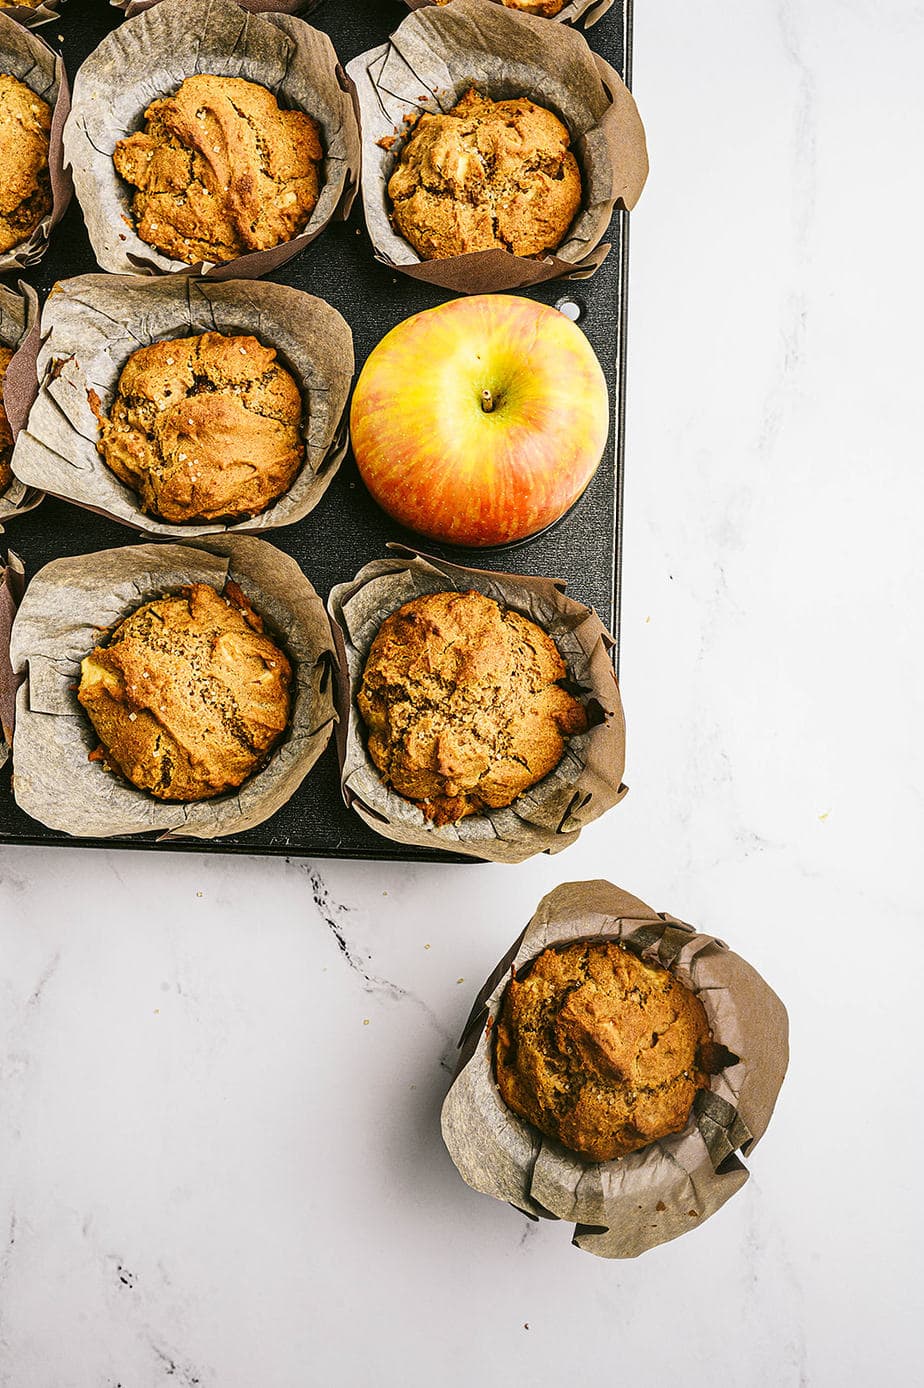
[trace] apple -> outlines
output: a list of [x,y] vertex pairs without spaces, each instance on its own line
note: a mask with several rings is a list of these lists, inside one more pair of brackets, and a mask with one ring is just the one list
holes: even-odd
[[524,297],[494,294],[462,298],[413,315],[392,329],[371,352],[358,379],[351,408],[351,443],[362,479],[379,505],[402,525],[432,539],[468,547],[499,546],[534,535],[561,517],[585,491],[601,460],[609,428],[608,392],[602,369],[583,331],[556,309]]

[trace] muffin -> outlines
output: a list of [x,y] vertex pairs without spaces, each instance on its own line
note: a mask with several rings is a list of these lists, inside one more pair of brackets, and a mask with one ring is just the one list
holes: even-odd
[[707,1054],[712,1043],[705,1011],[698,997],[664,967],[644,961],[612,939],[596,939],[546,949],[508,982],[494,1030],[496,1079],[503,1100],[511,1110],[588,1161],[601,1162],[619,1158],[686,1127],[697,1091],[708,1087]]
[[387,786],[419,806],[434,824],[454,823],[467,816],[506,807],[555,768],[563,754],[567,737],[587,730],[586,709],[564,686],[568,672],[552,638],[533,622],[475,591],[430,593],[406,603],[384,620],[369,651],[356,704],[368,730],[368,753]]
[[191,263],[201,261],[226,262],[249,252],[267,249],[292,239],[304,228],[318,200],[322,154],[319,123],[302,111],[281,109],[270,90],[240,78],[201,74],[185,79],[174,95],[155,100],[145,111],[145,129],[117,142],[112,158],[118,174],[138,190],[131,201],[138,237],[173,259]]
[[263,623],[234,583],[227,583],[224,596],[207,584],[198,583],[140,606],[82,661],[78,697],[102,743],[94,756],[120,771],[129,782],[160,800],[195,801],[212,798],[239,786],[262,765],[288,725],[292,668],[288,658],[263,631]]
[[49,148],[52,114],[49,105],[24,84],[11,75],[0,73],[0,157],[3,167],[3,176],[0,180],[0,253],[8,251],[26,240],[52,208],[52,194],[49,170]]
[[3,402],[3,388],[6,372],[13,354],[10,349],[0,345],[0,495],[10,486],[13,476],[10,464],[13,448],[13,436]]
[[99,451],[117,477],[138,493],[142,509],[148,514],[173,523],[238,520],[260,513],[290,487],[304,460],[301,392],[293,377],[276,359],[276,353],[251,336],[229,336],[210,331],[199,336],[156,342],[133,352],[123,368],[108,417],[100,410],[98,398],[90,396],[100,424]]
[[[500,0],[505,7],[525,13],[545,17],[554,17],[564,8],[565,0]],[[444,5],[449,4],[451,0],[437,0],[437,4]]]
[[447,114],[422,114],[405,143],[388,185],[393,225],[423,260],[444,258],[498,247],[521,256],[539,255],[560,246],[581,205],[582,183],[578,163],[570,149],[569,132],[556,115],[524,97],[495,102],[472,87]]

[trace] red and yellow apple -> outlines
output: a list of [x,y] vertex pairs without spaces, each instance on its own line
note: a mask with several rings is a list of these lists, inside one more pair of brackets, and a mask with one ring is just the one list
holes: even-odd
[[583,331],[556,309],[527,298],[507,295],[481,295],[452,301],[412,316],[391,330],[369,355],[357,383],[351,410],[352,446],[362,479],[379,505],[403,525],[429,538],[462,546],[485,547],[505,544],[536,534],[563,515],[583,493],[600,463],[609,428],[608,392],[602,369]]

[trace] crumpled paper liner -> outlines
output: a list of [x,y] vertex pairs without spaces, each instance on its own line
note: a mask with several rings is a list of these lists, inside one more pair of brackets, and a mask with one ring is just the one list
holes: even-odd
[[40,261],[47,248],[52,228],[59,222],[70,202],[72,187],[70,176],[64,166],[62,133],[70,107],[70,94],[63,60],[41,39],[12,17],[12,11],[0,11],[0,70],[18,79],[49,104],[52,110],[49,150],[49,171],[52,195],[52,208],[27,239],[0,255],[0,274],[32,266]]
[[[207,274],[212,278],[253,278],[269,273],[310,244],[333,219],[347,217],[358,184],[361,153],[352,93],[329,37],[290,14],[247,14],[235,0],[162,0],[154,7],[114,29],[80,67],[75,80],[72,111],[64,131],[64,148],[96,258],[104,270],[125,273]],[[239,76],[269,88],[285,106],[301,108],[319,120],[325,153],[321,194],[304,230],[293,239],[266,250],[247,253],[227,263],[190,265],[163,255],[136,235],[131,210],[132,188],[118,176],[111,158],[117,141],[142,127],[144,110],[155,99],[174,92],[185,78],[198,73]]]
[[[51,561],[30,581],[13,626],[9,655],[14,674],[27,676],[17,694],[13,746],[13,788],[19,807],[48,827],[79,837],[106,837],[159,830],[162,839],[218,837],[247,830],[266,820],[290,798],[325,749],[336,717],[332,691],[335,656],[330,628],[322,602],[294,560],[258,538],[225,536],[191,545],[145,544]],[[295,669],[291,726],[265,766],[237,790],[216,799],[187,804],[161,803],[88,759],[99,739],[76,699],[81,659],[93,649],[102,630],[110,629],[145,602],[193,582],[207,582],[221,591],[229,578],[235,582],[286,649]]]
[[[585,1251],[607,1258],[632,1258],[697,1226],[725,1203],[747,1180],[748,1172],[736,1153],[749,1154],[768,1125],[788,1063],[788,1018],[783,1004],[754,969],[719,940],[650,907],[607,881],[564,883],[544,898],[526,929],[478,994],[464,1033],[459,1068],[442,1108],[442,1137],[462,1177],[474,1189],[511,1203],[530,1216],[575,1221],[574,1244]],[[700,997],[716,1041],[739,1059],[711,1078],[711,1089],[698,1095],[688,1128],[625,1157],[605,1163],[587,1163],[505,1107],[494,1078],[493,1026],[510,973],[536,957],[547,945],[597,937],[619,939],[640,956],[667,967]]]
[[[183,539],[226,532],[259,532],[299,521],[317,505],[345,455],[348,441],[345,411],[354,369],[352,334],[343,317],[322,299],[273,282],[195,280],[190,277],[143,277],[87,275],[60,282],[45,304],[41,322],[42,342],[33,374],[41,386],[14,451],[13,470],[22,481],[148,533]],[[89,401],[92,390],[108,414],[125,360],[141,346],[164,339],[212,331],[250,334],[278,351],[280,361],[294,374],[304,401],[306,461],[284,496],[254,517],[231,524],[164,522],[141,511],[137,494],[113,474],[96,448],[100,430]]]
[[9,659],[9,641],[13,623],[24,586],[24,572],[22,561],[10,550],[5,559],[0,555],[0,768],[5,764],[10,754],[15,716],[15,699],[20,680],[14,673]]
[[[0,344],[14,351],[4,382],[4,403],[15,440],[20,414],[19,389],[13,365],[16,351],[28,338],[31,330],[38,320],[38,298],[32,287],[20,281],[18,291],[0,284]],[[42,500],[41,495],[14,477],[6,490],[0,493],[0,533],[3,533],[3,522],[32,509]]]
[[[593,53],[579,32],[481,0],[455,0],[448,6],[423,8],[403,20],[387,44],[356,57],[346,68],[357,89],[362,129],[364,173],[362,191],[366,223],[377,258],[384,264],[442,288],[468,294],[516,289],[560,277],[583,278],[594,273],[610,249],[603,241],[615,205],[631,209],[639,199],[648,171],[644,130],[634,100],[615,70]],[[558,250],[539,257],[523,257],[498,248],[424,262],[390,224],[387,185],[409,127],[404,117],[449,110],[473,83],[495,100],[525,95],[560,115],[572,134],[572,149],[581,167],[584,191],[582,208]]]
[[10,4],[0,9],[0,14],[10,18],[27,27],[33,28],[38,27],[60,17],[58,13],[63,0],[41,0],[43,2],[33,7],[21,4]]
[[[299,14],[309,13],[318,6],[321,0],[235,0],[241,8],[251,13],[272,13]],[[124,11],[126,17],[130,18],[147,10],[162,2],[162,0],[110,0],[110,4]]]
[[[554,22],[578,24],[585,28],[589,28],[596,24],[612,6],[615,0],[571,0],[557,15],[548,17]],[[415,10],[438,4],[441,0],[404,0],[410,9]],[[495,3],[503,3],[503,0],[495,0]]]
[[[623,711],[610,655],[614,642],[593,610],[564,596],[564,582],[458,566],[399,546],[389,546],[404,557],[375,561],[365,566],[353,581],[333,588],[328,602],[340,659],[338,751],[344,800],[370,828],[392,841],[497,862],[518,863],[540,852],[558,852],[576,840],[582,828],[618,802],[628,790],[622,783],[625,755],[625,729]],[[572,679],[579,686],[592,726],[586,733],[569,738],[562,760],[550,774],[506,808],[438,827],[416,805],[386,787],[367,752],[365,728],[355,704],[366,656],[384,618],[403,604],[425,593],[475,589],[532,619],[554,638]]]

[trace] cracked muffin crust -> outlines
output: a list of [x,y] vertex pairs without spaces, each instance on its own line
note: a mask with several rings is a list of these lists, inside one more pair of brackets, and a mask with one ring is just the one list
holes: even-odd
[[697,1091],[710,1085],[703,1056],[711,1041],[706,1013],[698,997],[665,968],[643,960],[614,941],[600,939],[547,948],[509,981],[495,1026],[495,1070],[501,1095],[508,1108],[589,1161],[600,1162],[619,1158],[686,1127]]
[[368,729],[368,753],[388,786],[415,803],[436,824],[454,823],[463,817],[506,806],[555,768],[564,753],[566,737],[585,731],[588,723],[583,705],[562,687],[568,671],[552,638],[533,622],[475,591],[433,593],[414,599],[384,619],[367,657],[356,705]]
[[4,173],[0,181],[0,252],[8,251],[26,240],[52,208],[52,194],[48,162],[52,113],[48,104],[27,86],[9,74],[0,73],[0,158]]
[[185,79],[174,95],[155,100],[145,111],[145,129],[117,142],[112,158],[117,172],[137,190],[131,202],[138,236],[167,256],[190,264],[200,261],[226,262],[252,251],[267,249],[291,239],[302,230],[319,199],[319,165],[323,158],[319,124],[306,112],[281,109],[270,90],[244,79],[202,74]]
[[202,335],[153,343],[134,352],[125,363],[108,417],[101,412],[97,397],[90,397],[100,425],[99,451],[117,477],[138,493],[143,511],[172,523],[236,520],[260,513],[289,488],[305,458],[301,430],[302,396],[293,376],[276,361],[276,352],[251,336],[228,336],[210,331]]
[[12,432],[3,402],[2,392],[7,368],[12,357],[12,350],[0,345],[0,496],[10,486],[13,476],[10,464],[13,448]]
[[438,259],[496,247],[524,257],[558,248],[581,206],[582,184],[578,163],[569,147],[569,131],[554,114],[524,97],[495,102],[471,88],[448,114],[422,114],[405,143],[388,185],[394,227],[423,259]]
[[288,658],[264,632],[262,622],[235,584],[228,582],[223,595],[201,583],[144,604],[117,626],[107,643],[96,647],[82,662],[78,698],[101,740],[101,750],[93,756],[118,769],[128,781],[160,800],[197,801],[214,797],[237,787],[262,765],[288,725],[292,668]]

